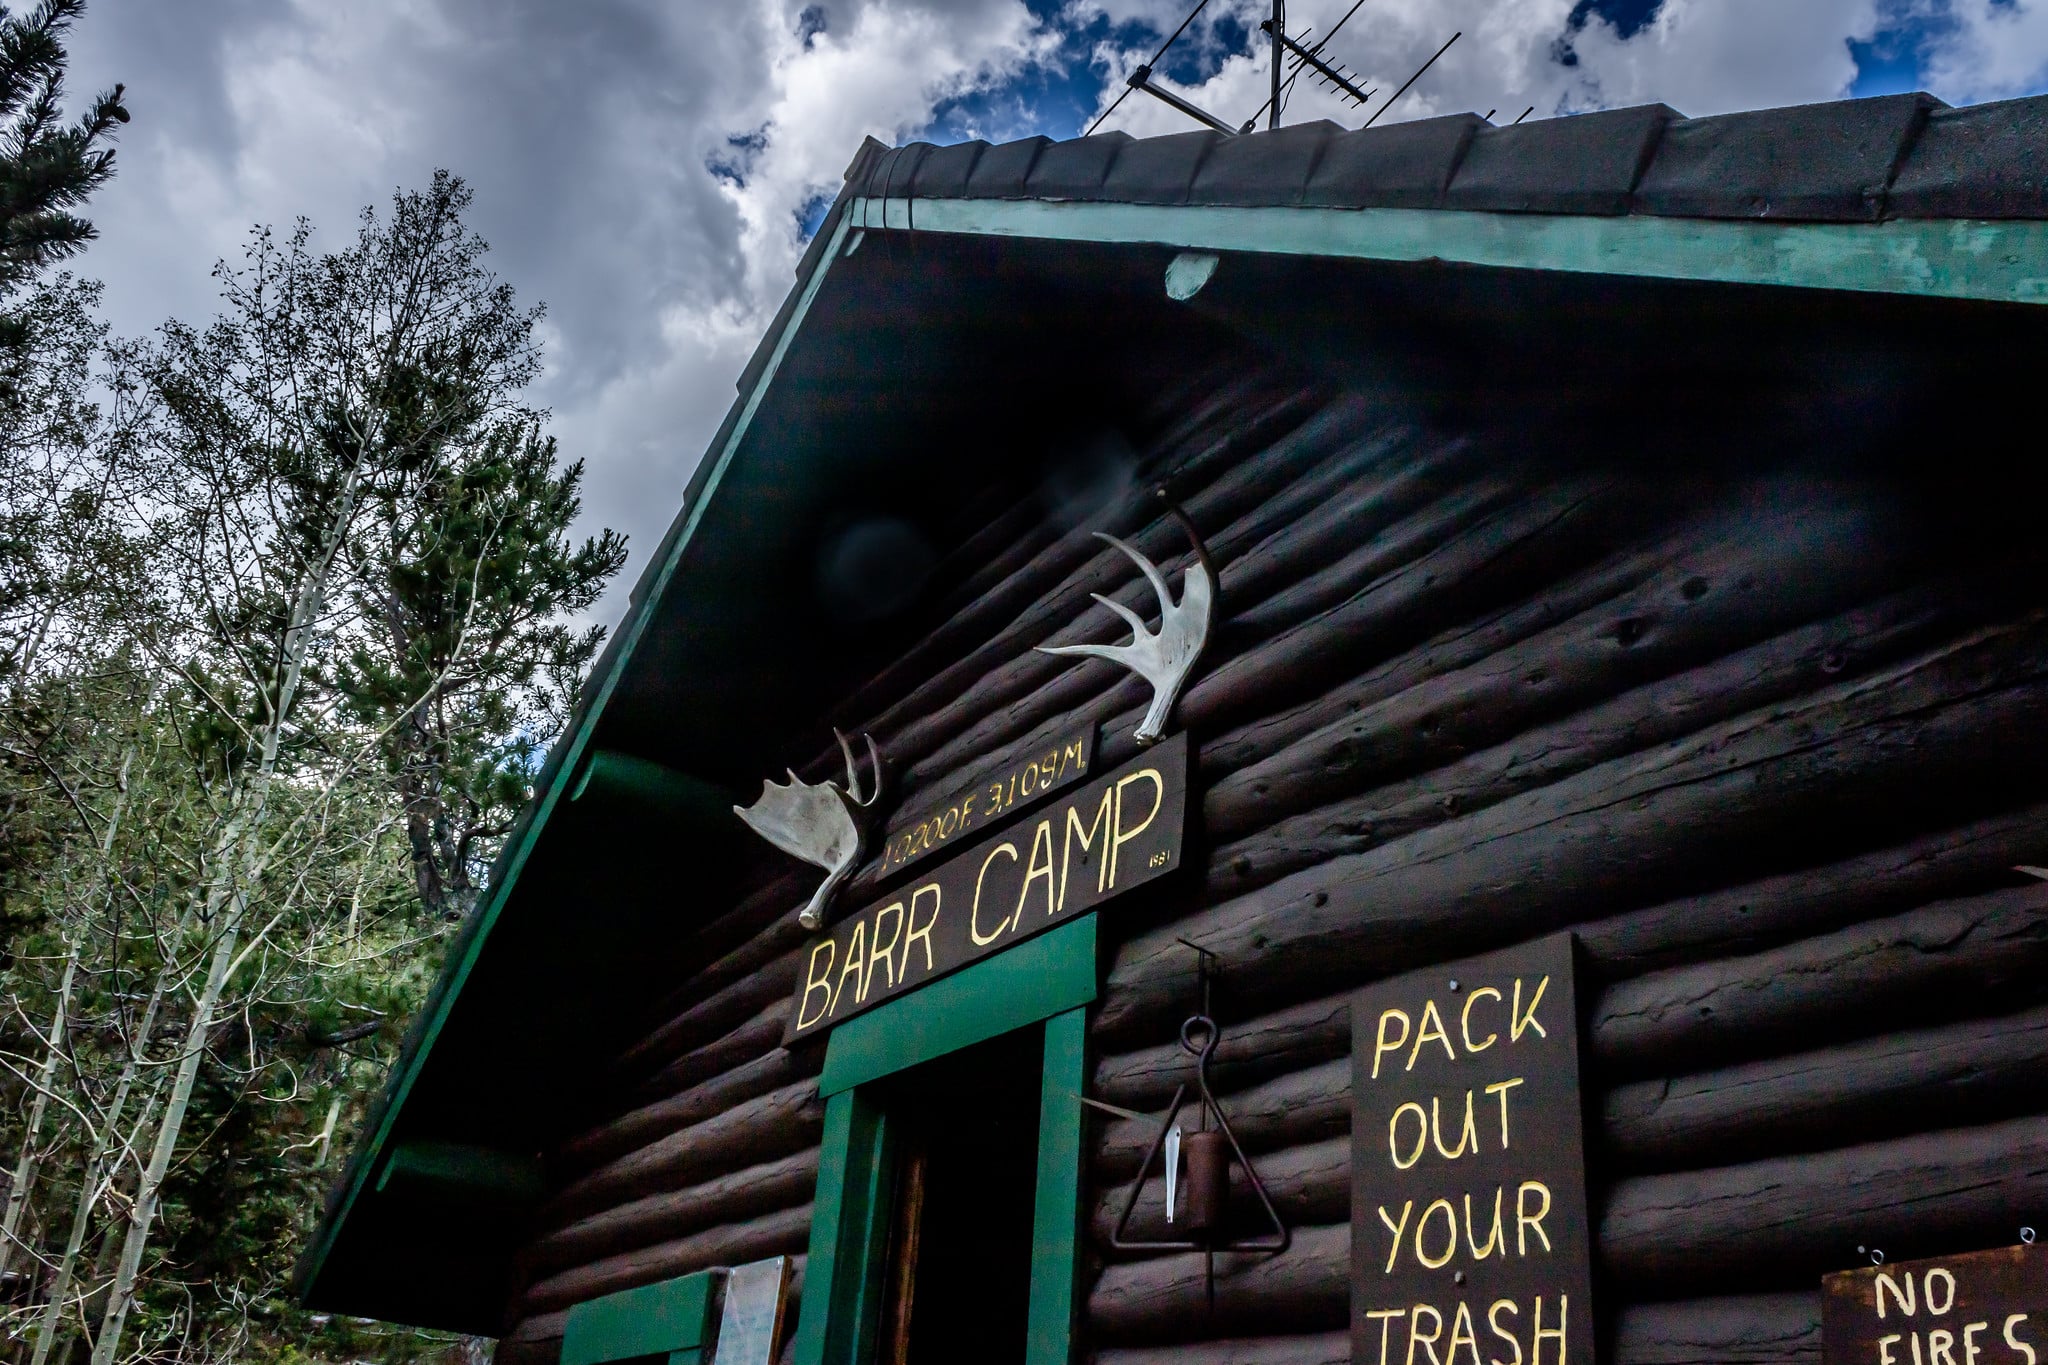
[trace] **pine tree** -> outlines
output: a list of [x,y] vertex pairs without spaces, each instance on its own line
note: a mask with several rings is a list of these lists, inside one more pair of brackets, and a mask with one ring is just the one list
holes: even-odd
[[[112,175],[114,154],[108,143],[117,124],[128,122],[121,84],[98,96],[80,120],[64,123],[62,101],[67,54],[61,40],[84,8],[84,0],[45,0],[23,16],[0,7],[0,142],[0,293],[13,294],[44,268],[77,252],[96,234],[91,223],[73,212]],[[17,338],[23,324],[13,324]]]

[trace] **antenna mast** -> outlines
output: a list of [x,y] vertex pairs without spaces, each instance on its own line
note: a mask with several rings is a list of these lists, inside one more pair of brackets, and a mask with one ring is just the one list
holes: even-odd
[[1278,128],[1281,109],[1282,63],[1287,44],[1285,29],[1285,0],[1273,0],[1270,24],[1271,42],[1271,89],[1268,112],[1268,129]]
[[[1270,95],[1264,107],[1241,125],[1233,125],[1152,80],[1155,67],[1209,2],[1200,0],[1149,61],[1135,67],[1126,79],[1126,88],[1088,128],[1091,135],[1120,105],[1132,89],[1141,90],[1199,122],[1228,136],[1249,133],[1256,129],[1260,113],[1266,116],[1268,130],[1279,127],[1284,97],[1305,68],[1339,94],[1362,108],[1377,91],[1365,89],[1342,64],[1323,57],[1329,43],[1365,1],[1356,0],[1336,25],[1311,45],[1298,40],[1286,32],[1285,0],[1272,0],[1271,18],[1259,25],[1271,38]],[[1369,127],[1442,57],[1463,34],[1455,32],[1362,126]],[[1291,55],[1292,73],[1282,70]]]

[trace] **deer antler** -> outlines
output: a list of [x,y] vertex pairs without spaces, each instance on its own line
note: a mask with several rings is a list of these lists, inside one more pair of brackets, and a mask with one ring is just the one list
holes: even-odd
[[1090,595],[1121,617],[1132,630],[1134,639],[1123,645],[1084,644],[1036,647],[1051,655],[1097,657],[1122,665],[1153,684],[1153,701],[1133,735],[1139,743],[1148,745],[1162,739],[1173,708],[1184,685],[1206,643],[1214,602],[1214,581],[1205,548],[1187,519],[1174,510],[1196,551],[1197,561],[1184,571],[1182,600],[1176,603],[1160,570],[1133,547],[1103,531],[1094,534],[1129,557],[1151,584],[1161,606],[1161,625],[1156,633],[1148,631],[1141,616],[1100,593]]
[[845,736],[835,728],[834,732],[848,771],[844,790],[836,782],[806,783],[791,770],[787,785],[764,780],[763,793],[751,807],[733,807],[736,814],[759,835],[779,849],[825,870],[828,874],[799,915],[802,926],[813,931],[821,927],[833,892],[859,865],[865,851],[865,822],[861,817],[878,803],[883,785],[882,761],[870,734],[866,736],[872,778],[870,790],[862,797],[853,752]]

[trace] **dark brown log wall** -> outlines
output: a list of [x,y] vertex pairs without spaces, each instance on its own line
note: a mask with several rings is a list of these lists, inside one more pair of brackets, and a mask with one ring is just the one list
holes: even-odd
[[[1378,976],[1575,927],[1586,949],[1592,1173],[1608,1350],[1625,1365],[1817,1360],[1817,1277],[1874,1244],[1898,1256],[2001,1243],[2048,1207],[2048,888],[2012,868],[2048,860],[2048,627],[2031,550],[1920,534],[1910,478],[1807,471],[1793,455],[1732,459],[1726,469],[1570,468],[1396,418],[1369,400],[1242,368],[1198,379],[1127,414],[1151,480],[1168,479],[1222,570],[1219,638],[1180,710],[1198,745],[1204,872],[1148,910],[1104,909],[1106,984],[1093,1022],[1094,1093],[1121,1106],[1157,1108],[1187,1073],[1175,1029],[1194,1001],[1190,940],[1218,955],[1224,1101],[1296,1237],[1285,1256],[1221,1258],[1213,1316],[1196,1256],[1108,1257],[1106,1229],[1150,1134],[1134,1121],[1093,1124],[1085,1340],[1102,1365],[1317,1365],[1346,1359],[1350,991]],[[780,1050],[810,874],[791,869],[697,932],[690,974],[615,1068],[618,1110],[555,1153],[556,1191],[528,1248],[503,1350],[509,1362],[548,1361],[573,1302],[716,1264],[805,1249],[820,1138],[815,1054]],[[1145,592],[1119,554],[1022,511],[1003,514],[970,544],[941,624],[830,719],[875,733],[914,806],[941,794],[980,760],[1086,716],[1103,722],[1104,761],[1124,756],[1145,691],[1111,665],[1035,654],[1032,644],[1119,638],[1091,590],[1145,610]],[[1136,497],[1114,528],[1173,570],[1188,560],[1179,531]]]

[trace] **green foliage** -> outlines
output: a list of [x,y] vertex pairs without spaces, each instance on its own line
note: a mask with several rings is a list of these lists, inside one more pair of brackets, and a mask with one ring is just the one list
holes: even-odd
[[[469,191],[440,174],[363,219],[341,250],[315,252],[310,226],[254,233],[239,265],[218,267],[223,313],[204,327],[167,323],[150,341],[110,343],[94,319],[95,289],[60,278],[25,291],[21,312],[37,320],[0,380],[0,964],[0,1159],[20,1182],[18,1242],[35,1253],[1,1261],[0,1330],[14,1358],[210,1361],[420,1360],[460,1353],[450,1338],[307,1315],[288,1300],[287,1278],[458,920],[473,900],[603,634],[581,620],[625,557],[615,533],[576,538],[582,465],[565,461],[521,390],[539,374],[536,320],[484,266],[485,244],[462,225]],[[135,1264],[133,1311],[123,1320],[124,1250]]]
[[[66,54],[61,39],[84,8],[84,0],[45,0],[26,14],[13,14],[0,6],[0,294],[13,294],[47,267],[76,253],[96,234],[90,222],[73,212],[113,174],[114,152],[107,145],[117,125],[129,121],[120,84],[96,98],[77,122],[62,121]],[[18,350],[36,336],[36,314],[32,311],[0,316],[0,346]]]

